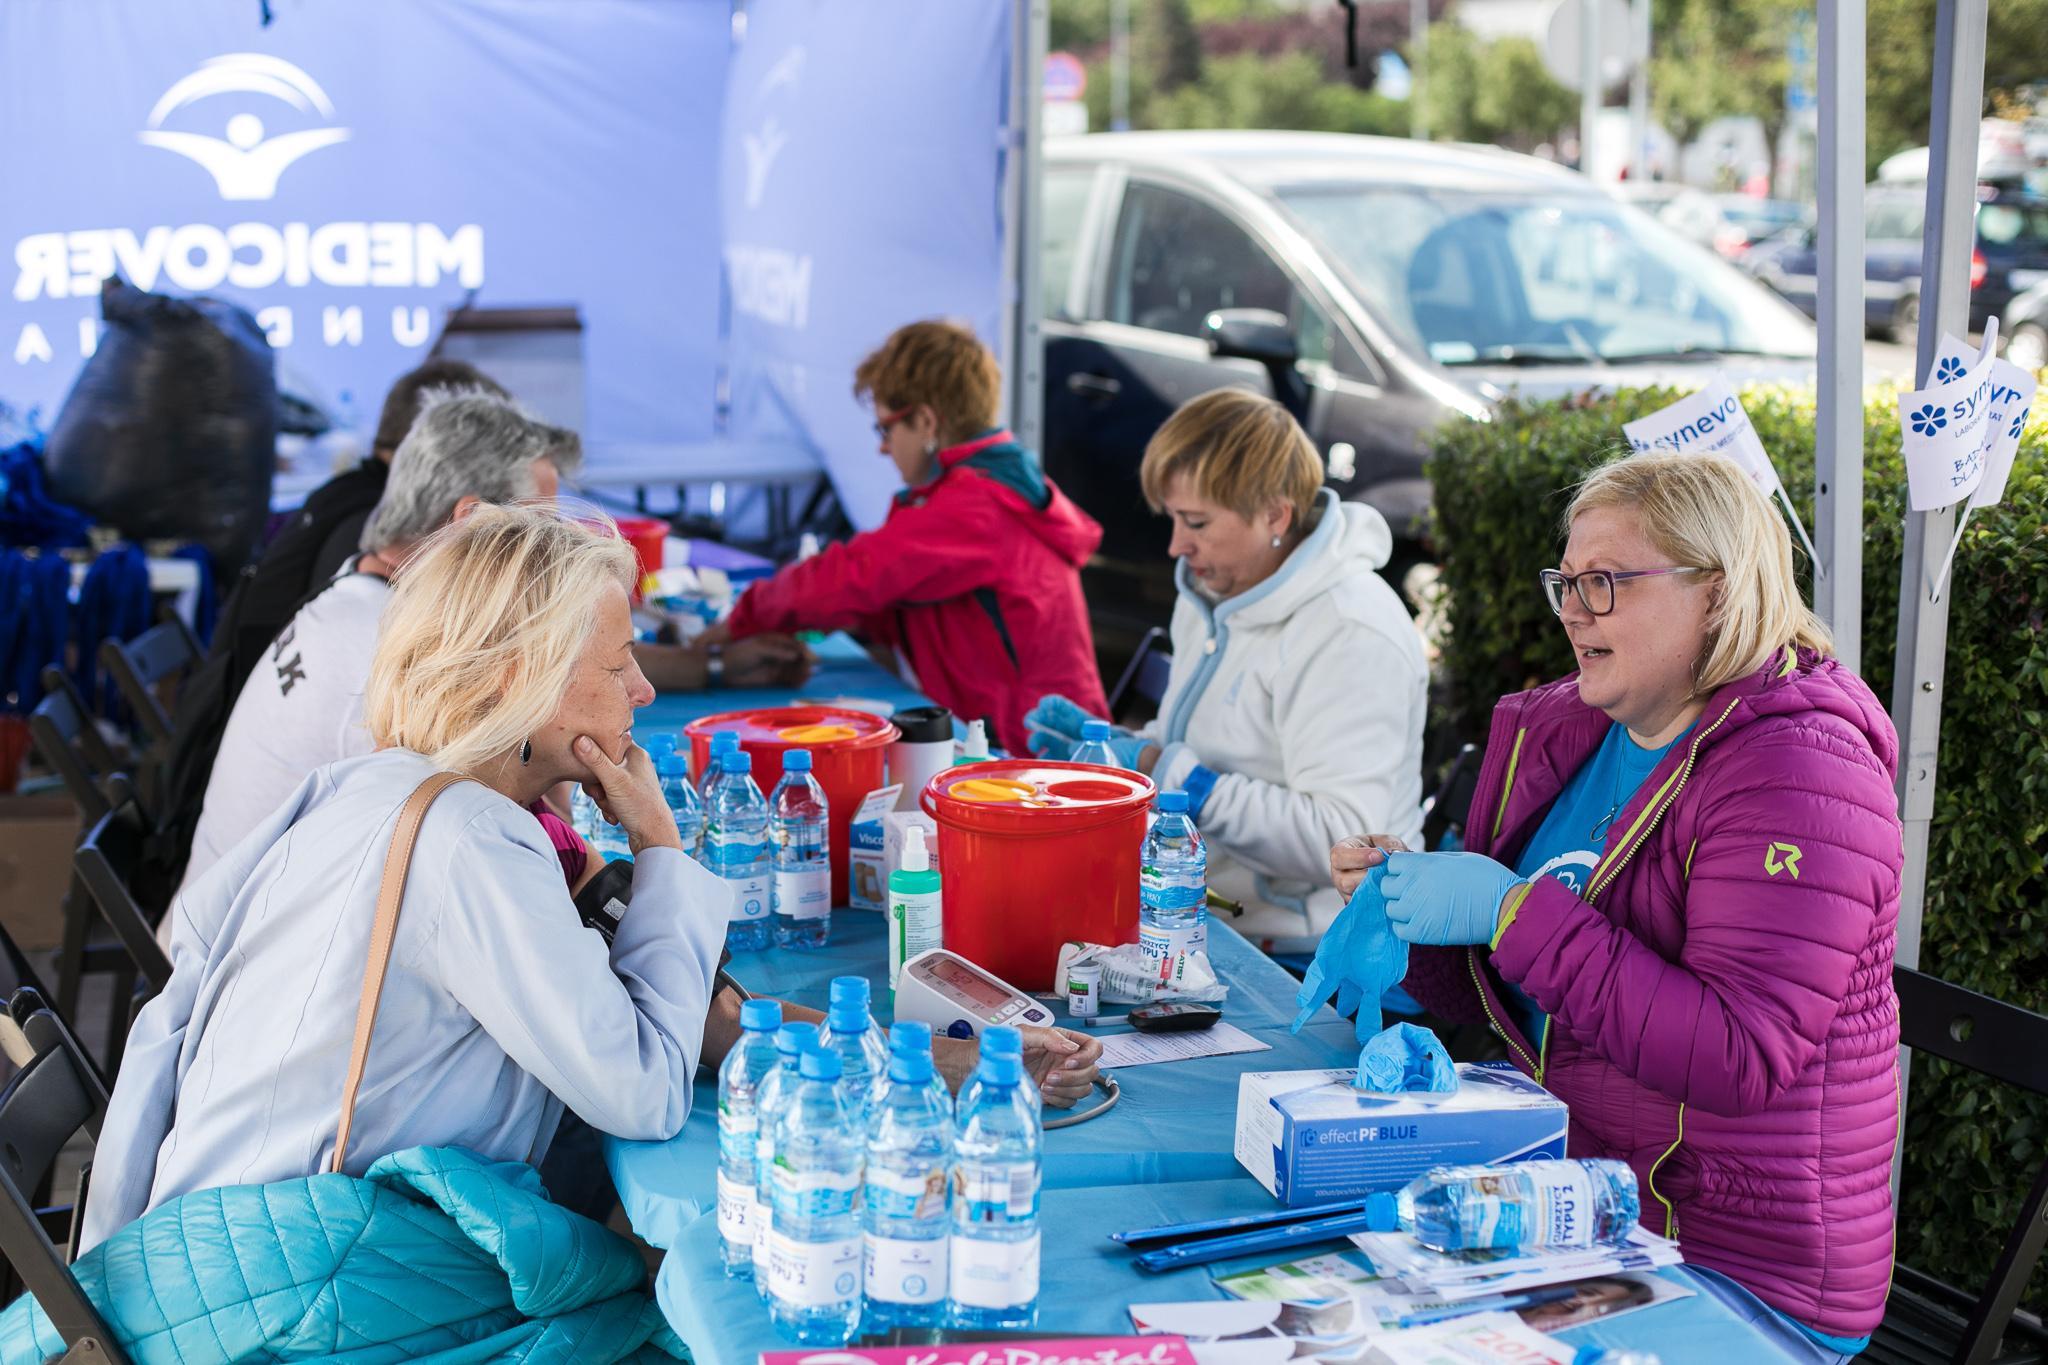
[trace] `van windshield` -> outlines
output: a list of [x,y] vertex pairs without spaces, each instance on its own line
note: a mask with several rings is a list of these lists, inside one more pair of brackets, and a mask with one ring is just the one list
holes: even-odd
[[1686,242],[1644,214],[1598,195],[1465,192],[1399,185],[1321,182],[1274,189],[1280,203],[1350,277],[1360,296],[1390,330],[1442,365],[1616,363],[1716,358],[1728,354],[1811,357],[1817,348],[1812,327],[1796,311],[1705,249]]

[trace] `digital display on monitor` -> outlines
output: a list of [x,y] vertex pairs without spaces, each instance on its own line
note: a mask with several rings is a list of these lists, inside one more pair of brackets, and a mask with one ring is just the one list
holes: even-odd
[[1010,997],[993,982],[956,959],[941,957],[932,962],[929,969],[933,978],[953,991],[956,995],[988,1010],[994,1010],[1008,1003]]

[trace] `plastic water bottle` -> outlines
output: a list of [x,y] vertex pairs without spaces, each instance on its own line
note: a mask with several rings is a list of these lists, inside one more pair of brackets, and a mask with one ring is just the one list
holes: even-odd
[[770,872],[767,802],[751,776],[751,757],[742,750],[721,757],[722,779],[714,788],[706,813],[703,861],[709,870],[730,882],[735,896],[727,934],[727,947],[735,953],[766,949],[772,942]]
[[739,737],[736,731],[717,731],[712,736],[705,769],[699,776],[698,788],[700,799],[708,811],[711,801],[711,794],[714,784],[723,776],[722,759],[725,754],[739,751]]
[[773,851],[772,896],[774,936],[778,946],[808,951],[824,947],[830,934],[831,882],[828,803],[825,792],[812,774],[812,756],[809,750],[791,749],[783,754],[783,774],[769,798],[770,821],[769,836]]
[[819,1047],[840,1056],[842,1064],[842,1085],[864,1128],[872,1107],[887,1082],[888,1040],[871,1016],[871,989],[865,977],[844,976],[832,979],[826,1023],[820,1032]]
[[1121,767],[1109,742],[1112,733],[1110,725],[1104,721],[1091,720],[1083,722],[1081,742],[1074,752],[1071,761],[1113,768]]
[[857,1331],[862,1309],[863,1238],[858,1209],[865,1152],[863,1132],[841,1088],[841,1062],[836,1052],[818,1050],[805,1053],[800,1063],[801,1081],[777,1122],[770,1257],[770,1306],[775,1325],[785,1336],[806,1345],[845,1345]]
[[1396,1197],[1399,1224],[1425,1245],[1441,1251],[1506,1250],[1527,1247],[1581,1248],[1624,1244],[1638,1220],[1640,1208],[1637,1180],[1631,1168],[1620,1160],[1540,1160],[1497,1166],[1438,1167],[1411,1181]]
[[1187,812],[1188,798],[1184,791],[1165,791],[1157,797],[1157,810],[1141,847],[1140,948],[1147,956],[1165,962],[1181,951],[1206,951],[1206,847]]
[[602,821],[602,815],[594,798],[590,796],[581,783],[576,783],[571,786],[570,803],[570,823],[575,832],[594,847],[598,826]]
[[1042,1133],[1014,1096],[1023,1078],[1020,1060],[1006,1056],[983,1056],[978,1073],[981,1084],[977,1103],[959,1113],[954,1147],[952,1237],[949,1253],[949,1326],[967,1330],[1027,1329],[1035,1324],[1039,1280],[1040,1244],[1038,1213]]
[[916,1053],[935,1057],[930,1086],[935,1097],[946,1109],[949,1115],[954,1111],[953,1097],[942,1076],[938,1073],[934,1051],[934,1036],[932,1026],[922,1021],[898,1020],[888,1030],[889,1053],[891,1057]]
[[752,1226],[755,1238],[753,1250],[753,1275],[758,1296],[765,1303],[769,1298],[769,1263],[776,1125],[799,1084],[801,1055],[817,1048],[818,1025],[808,1022],[784,1024],[773,1036],[778,1065],[765,1076],[755,1099],[757,1116],[755,1190]]
[[[1014,1100],[1025,1108],[1034,1123],[1041,1122],[1043,1103],[1042,1096],[1023,1065],[1021,1031],[1013,1026],[993,1025],[982,1030],[979,1041],[979,1056],[984,1059],[993,1056],[1005,1056],[1016,1059],[1019,1064],[1021,1080],[1013,1093]],[[983,1087],[982,1075],[978,1067],[963,1084],[958,1111],[963,1117],[979,1101]]]
[[751,1217],[757,1202],[757,1141],[760,1089],[778,1064],[775,1036],[783,1021],[780,1001],[751,999],[741,1005],[741,1036],[718,1071],[719,1169],[717,1179],[717,1214],[724,1271],[729,1278],[751,1279],[755,1230]]
[[695,788],[689,783],[686,758],[679,753],[672,751],[658,760],[662,794],[675,821],[684,852],[694,858],[699,857],[705,822],[704,810]]
[[636,732],[634,739],[647,753],[659,772],[661,760],[668,755],[679,752],[679,737],[672,731],[652,731],[643,736]]
[[954,1142],[951,1106],[930,1088],[935,1076],[930,1052],[910,1048],[894,1053],[889,1060],[888,1082],[868,1130],[863,1219],[864,1280],[867,1317],[877,1331],[897,1326],[934,1327],[944,1318],[949,1243],[949,1169]]

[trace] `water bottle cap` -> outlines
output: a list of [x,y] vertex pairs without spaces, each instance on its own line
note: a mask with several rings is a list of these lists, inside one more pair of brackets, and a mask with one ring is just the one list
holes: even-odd
[[807,772],[812,770],[813,760],[811,752],[806,749],[791,749],[784,752],[782,756],[783,772]]
[[780,1001],[766,999],[749,999],[741,1005],[741,1024],[744,1031],[753,1032],[774,1032],[782,1028],[782,1010]]
[[981,1055],[985,1058],[993,1056],[1022,1057],[1022,1039],[1020,1030],[1012,1026],[995,1025],[984,1029],[981,1038]]
[[933,1027],[927,1022],[911,1020],[899,1020],[892,1025],[889,1031],[889,1041],[892,1052],[916,1051],[930,1054],[933,1041]]
[[829,988],[829,1001],[832,1006],[858,1001],[864,1009],[871,1003],[871,986],[866,977],[847,975],[833,978]]
[[828,1012],[828,1025],[834,1036],[857,1036],[865,1032],[869,1022],[869,1005],[864,1001],[833,1001]]
[[837,1053],[824,1050],[810,1050],[802,1055],[800,1066],[801,1074],[804,1080],[838,1081],[843,1073],[842,1061]]
[[815,1049],[818,1039],[818,1026],[811,1022],[783,1023],[776,1035],[777,1053],[787,1059],[795,1059],[808,1050]]
[[687,777],[688,771],[687,759],[682,754],[672,750],[659,756],[656,761],[659,774],[663,777]]
[[713,733],[710,743],[710,752],[714,757],[735,750],[739,747],[739,733],[731,730],[722,730]]
[[678,737],[672,732],[662,731],[650,733],[643,741],[636,739],[650,756],[658,761],[663,757],[678,751]]
[[1005,1087],[1017,1086],[1021,1081],[1023,1072],[1021,1057],[1012,1055],[990,1055],[984,1054],[979,1064],[978,1075],[984,1086]]
[[1163,813],[1186,813],[1189,804],[1187,792],[1179,790],[1160,792],[1157,799],[1158,809]]
[[900,1051],[891,1056],[888,1071],[890,1079],[895,1082],[916,1085],[927,1085],[933,1076],[933,1060],[929,1052],[915,1051]]
[[752,765],[751,755],[741,749],[735,749],[721,755],[719,759],[721,770],[728,773],[750,774]]
[[1092,720],[1083,722],[1082,731],[1082,738],[1084,742],[1107,741],[1111,734],[1111,726],[1105,721]]

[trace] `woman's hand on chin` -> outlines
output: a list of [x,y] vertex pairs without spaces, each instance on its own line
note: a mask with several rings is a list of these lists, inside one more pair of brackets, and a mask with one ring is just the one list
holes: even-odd
[[620,763],[614,763],[592,737],[579,735],[574,744],[574,755],[589,768],[593,776],[582,785],[596,802],[607,819],[624,829],[634,855],[649,847],[682,848],[674,818],[662,796],[657,773],[648,754],[636,744],[629,744]]

